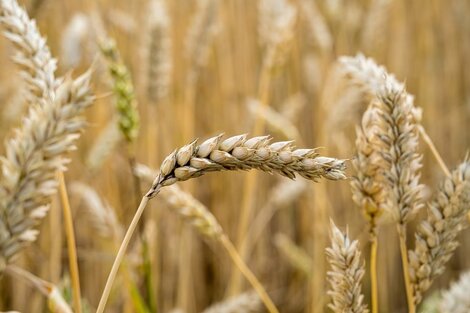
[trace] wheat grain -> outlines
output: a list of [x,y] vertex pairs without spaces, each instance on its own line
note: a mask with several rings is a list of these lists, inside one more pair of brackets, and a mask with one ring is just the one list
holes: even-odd
[[443,293],[440,305],[440,313],[466,313],[470,312],[470,299],[468,295],[470,288],[470,272],[465,272],[459,278],[458,282],[453,283],[449,289]]
[[329,306],[334,312],[353,313],[368,313],[367,307],[363,302],[364,297],[361,290],[361,281],[365,272],[364,263],[361,259],[361,254],[359,248],[359,244],[357,240],[351,241],[347,232],[343,234],[337,227],[331,220],[330,232],[331,230],[331,246],[326,249],[326,254],[332,269],[327,273],[329,282],[331,287],[327,294],[331,296],[331,302]]
[[409,251],[410,267],[410,276],[413,288],[414,300],[416,304],[420,303],[422,299],[422,295],[431,285],[436,276],[440,275],[445,270],[445,265],[450,258],[458,245],[456,237],[466,225],[466,215],[470,209],[470,162],[466,161],[461,164],[452,172],[452,176],[445,179],[441,185],[434,201],[429,205],[427,219],[421,222],[415,235],[416,241],[415,250]]
[[0,211],[2,217],[0,221],[0,259],[7,261],[13,256],[26,244],[35,240],[38,232],[32,228],[44,217],[48,209],[49,197],[56,192],[57,184],[55,177],[56,171],[63,171],[68,160],[61,156],[74,148],[74,142],[79,136],[85,122],[80,116],[83,110],[92,103],[89,86],[90,71],[80,77],[73,81],[68,79],[58,88],[55,100],[51,103],[33,104],[21,128],[17,130],[15,136],[6,143],[6,157],[2,159],[2,172],[3,176],[0,186]]

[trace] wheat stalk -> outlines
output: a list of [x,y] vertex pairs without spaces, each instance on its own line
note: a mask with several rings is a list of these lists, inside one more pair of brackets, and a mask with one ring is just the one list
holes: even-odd
[[436,276],[440,275],[445,270],[445,265],[452,255],[458,244],[456,237],[466,225],[466,215],[470,209],[470,162],[465,161],[456,168],[452,173],[451,177],[447,177],[442,183],[434,201],[429,205],[427,219],[421,222],[415,235],[416,241],[415,249],[409,252],[410,267],[409,269],[413,290],[414,300],[417,305],[422,301],[422,295],[431,285]]
[[325,250],[327,257],[332,269],[327,274],[331,288],[328,292],[332,301],[329,306],[334,312],[351,313],[368,313],[367,307],[363,302],[364,297],[361,290],[361,281],[365,272],[364,263],[361,259],[361,254],[358,246],[359,244],[357,240],[351,241],[347,232],[342,233],[331,220],[330,230],[331,246]]
[[[208,238],[215,240],[221,244],[227,251],[235,264],[251,284],[258,294],[260,298],[266,306],[269,312],[278,312],[278,311],[262,285],[243,261],[240,257],[220,225],[209,209],[189,194],[180,189],[176,184],[164,189],[161,194],[165,200],[169,203],[172,208],[190,224],[194,226],[199,233]],[[141,164],[135,168],[136,174],[140,177],[144,178],[151,183],[154,177],[151,173],[151,170]]]
[[[103,313],[113,283],[133,233],[150,199],[156,196],[163,187],[171,185],[177,182],[197,177],[212,171],[257,169],[268,172],[277,172],[290,178],[295,178],[295,172],[308,179],[316,180],[322,177],[334,180],[345,179],[345,161],[332,158],[319,157],[314,149],[301,149],[293,150],[292,142],[278,142],[269,145],[270,136],[259,136],[247,140],[245,135],[231,137],[221,142],[221,135],[210,138],[198,146],[195,141],[175,151],[165,158],[161,165],[159,174],[154,180],[149,190],[142,199],[123,240],[110,272],[96,313]],[[227,237],[222,236],[220,240],[240,269],[246,266]],[[247,267],[245,275],[249,274]],[[252,280],[256,279],[253,275]]]
[[468,291],[470,290],[470,272],[466,272],[462,274],[457,282],[453,283],[451,287],[443,293],[442,298],[440,302],[440,313],[465,313],[470,312],[470,299],[468,295]]

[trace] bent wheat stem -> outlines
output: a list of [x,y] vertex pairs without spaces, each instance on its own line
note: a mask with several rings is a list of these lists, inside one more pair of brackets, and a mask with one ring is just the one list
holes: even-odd
[[248,281],[249,281],[258,294],[270,313],[279,313],[279,312],[264,288],[255,276],[242,259],[231,242],[225,234],[220,237],[220,241],[226,250],[237,267]]
[[451,174],[448,168],[439,153],[433,142],[422,125],[418,126],[419,133],[423,139],[430,149],[437,162],[441,168],[444,173],[445,173],[447,177],[451,177]]
[[76,244],[74,232],[73,219],[70,206],[63,172],[59,171],[57,175],[59,182],[59,190],[62,207],[63,211],[64,219],[64,224],[68,249],[69,266],[70,270],[72,289],[74,311],[78,313],[82,312],[79,273],[77,257]]

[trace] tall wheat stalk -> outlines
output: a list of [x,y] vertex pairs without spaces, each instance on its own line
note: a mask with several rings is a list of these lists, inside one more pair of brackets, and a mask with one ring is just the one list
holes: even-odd
[[[274,68],[284,60],[285,56],[284,48],[289,44],[292,39],[294,34],[293,30],[297,16],[297,8],[287,1],[283,0],[279,0],[271,1],[263,0],[259,2],[258,10],[260,17],[258,28],[260,42],[264,45],[265,50],[258,80],[257,97],[259,103],[251,131],[253,135],[257,136],[263,133],[267,119],[261,118],[262,113],[269,106],[271,83]],[[238,227],[236,243],[243,259],[246,257],[247,251],[245,236],[247,232],[249,221],[251,217],[254,204],[254,197],[256,190],[257,172],[247,174],[243,186],[241,210]],[[232,272],[230,286],[227,292],[231,295],[238,294],[240,287],[240,278],[238,273]]]

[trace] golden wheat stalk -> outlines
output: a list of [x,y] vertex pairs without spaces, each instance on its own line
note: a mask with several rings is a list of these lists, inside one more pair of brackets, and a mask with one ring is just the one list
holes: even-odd
[[[225,249],[237,267],[252,285],[261,300],[265,305],[269,312],[279,312],[262,285],[241,258],[215,217],[209,210],[209,209],[189,194],[180,189],[177,185],[172,185],[162,191],[161,195],[180,216],[190,224],[194,226],[199,233],[206,237],[214,240],[220,243]],[[138,165],[135,170],[138,176],[145,179],[149,182],[152,183],[154,177],[151,170],[143,165]]]

